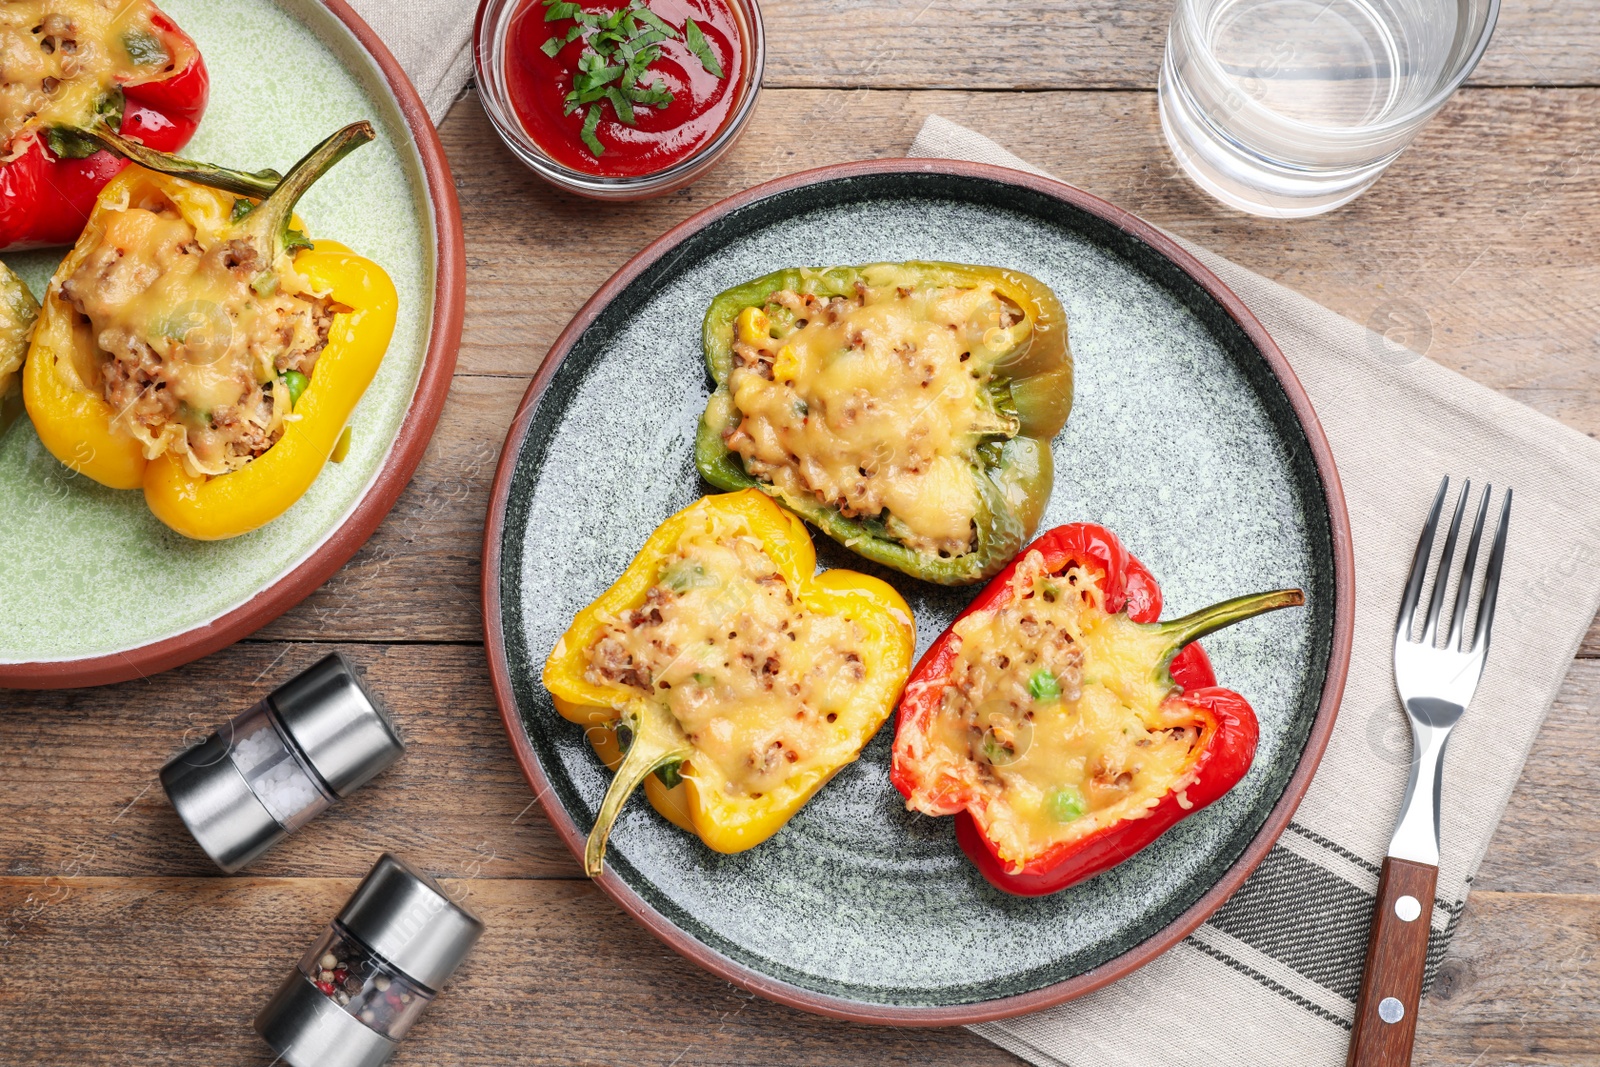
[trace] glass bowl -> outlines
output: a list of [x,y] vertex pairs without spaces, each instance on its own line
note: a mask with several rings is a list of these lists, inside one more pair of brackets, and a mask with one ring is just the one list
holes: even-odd
[[483,105],[500,138],[525,165],[556,187],[593,199],[625,201],[664,195],[692,183],[713,166],[739,138],[754,108],[761,87],[765,50],[764,28],[756,0],[726,0],[742,29],[743,73],[731,115],[718,133],[694,153],[661,170],[638,176],[606,177],[578,171],[556,161],[532,139],[512,107],[505,74],[511,23],[524,0],[482,0],[478,9],[474,33],[474,55],[476,82]]

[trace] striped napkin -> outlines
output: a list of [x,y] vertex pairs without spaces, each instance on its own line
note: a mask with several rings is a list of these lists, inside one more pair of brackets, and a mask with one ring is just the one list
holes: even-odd
[[[1430,361],[1265,278],[1184,241],[1259,317],[1293,367],[1319,415],[1341,474],[1354,539],[1357,604],[1352,662],[1337,725],[1321,766],[1291,825],[1254,874],[1210,921],[1153,963],[1107,988],[1052,1010],[973,1028],[977,1033],[1033,1062],[1050,1067],[1150,1067],[1154,1064],[1317,1067],[1344,1063],[1379,870],[1403,794],[1410,762],[1410,738],[1393,684],[1392,641],[1395,612],[1423,519],[1443,473],[1489,483],[1514,487],[1515,497],[1491,651],[1477,696],[1452,737],[1444,774],[1441,869],[1432,914],[1428,984],[1446,951],[1476,871],[1533,740],[1600,601],[1600,443]],[[1044,174],[979,134],[934,115],[926,120],[908,155],[977,161]]]

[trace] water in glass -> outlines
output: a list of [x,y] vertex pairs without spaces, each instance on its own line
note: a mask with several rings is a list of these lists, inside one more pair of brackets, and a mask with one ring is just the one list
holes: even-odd
[[1491,34],[1499,0],[1178,0],[1160,78],[1160,109],[1164,132],[1179,162],[1200,185],[1225,202],[1257,214],[1287,216],[1312,215],[1347,203],[1370,185],[1470,72]]

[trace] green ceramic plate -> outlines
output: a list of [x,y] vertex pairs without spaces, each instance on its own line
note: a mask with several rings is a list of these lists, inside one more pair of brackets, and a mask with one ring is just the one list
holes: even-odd
[[[503,451],[486,532],[484,593],[490,662],[510,738],[536,793],[569,845],[579,852],[609,778],[578,727],[558,717],[538,679],[543,660],[574,614],[609,585],[660,521],[706,491],[691,461],[695,426],[709,389],[700,351],[700,319],[716,292],[779,267],[930,258],[1015,267],[1051,284],[1066,308],[1078,379],[1077,407],[1054,447],[1057,481],[1043,527],[1080,519],[1108,524],[1156,574],[1172,615],[1243,592],[1300,585],[1309,604],[1230,629],[1205,640],[1221,682],[1248,695],[1262,723],[1255,767],[1231,793],[1114,870],[1048,898],[1013,898],[989,888],[956,848],[951,820],[909,814],[888,779],[889,726],[774,839],[741,855],[717,855],[658,816],[641,798],[630,803],[612,836],[603,888],[672,946],[729,980],[799,1007],[873,1022],[968,1023],[1043,1007],[1090,990],[1138,966],[1197,926],[1261,859],[1307,786],[1331,726],[1347,663],[1354,594],[1342,495],[1315,416],[1277,348],[1237,298],[1169,239],[1128,214],[1062,184],[981,165],[912,160],[845,165],[777,181],[712,208],[667,234],[609,281],[562,335],[528,393]],[[878,572],[907,596],[924,650],[976,590],[939,588],[874,568],[817,535],[821,564]]]
[[[324,135],[356,119],[372,119],[379,137],[346,159],[314,187],[298,209],[314,236],[338,240],[381,264],[395,281],[400,299],[399,323],[381,369],[352,417],[352,447],[344,463],[328,465],[306,496],[279,519],[251,534],[224,542],[198,544],[171,533],[147,511],[141,493],[109,490],[63,467],[45,450],[24,418],[0,442],[0,685],[81,685],[117,680],[173,666],[235,640],[298,602],[349,557],[378,524],[411,474],[441,409],[459,340],[462,294],[459,218],[447,169],[422,105],[386,50],[340,0],[325,5],[311,0],[163,0],[162,8],[197,41],[212,76],[212,96],[204,120],[185,154],[245,169],[288,166]],[[7,255],[4,260],[41,295],[62,251]]]

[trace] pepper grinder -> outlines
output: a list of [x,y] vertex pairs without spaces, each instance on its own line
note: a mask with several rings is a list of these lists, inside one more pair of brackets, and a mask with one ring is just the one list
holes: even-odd
[[159,777],[175,809],[205,853],[228,874],[238,870],[392,764],[405,749],[388,714],[344,656],[335,651],[167,763]]
[[311,947],[254,1022],[255,1029],[290,1067],[380,1067],[481,936],[484,924],[472,913],[450,900],[438,883],[390,854],[383,854],[324,934]]

